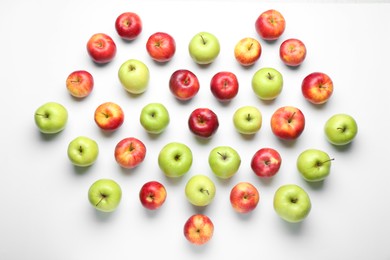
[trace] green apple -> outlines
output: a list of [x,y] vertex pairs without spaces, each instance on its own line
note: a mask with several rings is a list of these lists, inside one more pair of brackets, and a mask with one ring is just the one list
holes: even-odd
[[216,191],[216,187],[214,183],[207,175],[198,174],[191,177],[186,184],[185,189],[185,195],[189,202],[194,205],[203,207],[208,205],[211,203],[215,196]]
[[229,146],[217,146],[210,151],[208,159],[209,165],[213,173],[219,178],[226,179],[230,178],[237,173],[240,167],[241,163],[241,159],[239,154],[236,150]]
[[325,134],[328,141],[333,144],[338,146],[347,144],[353,141],[356,136],[358,132],[358,126],[354,118],[347,114],[339,113],[341,114],[336,114],[330,117],[326,122],[324,128]]
[[297,168],[302,177],[307,181],[312,182],[321,181],[325,179],[330,173],[331,165],[332,160],[326,152],[316,149],[307,149],[300,154],[297,159]]
[[190,41],[189,46],[189,53],[192,59],[198,64],[210,64],[216,59],[220,52],[220,44],[218,38],[214,35],[208,32],[200,32],[195,35]]
[[236,130],[240,133],[249,135],[257,133],[260,129],[262,125],[262,115],[260,111],[260,110],[253,106],[242,106],[235,111],[233,115],[233,123]]
[[282,90],[283,86],[283,77],[281,73],[277,70],[273,68],[266,67],[260,69],[255,72],[252,78],[252,88],[257,97],[263,100],[273,100],[279,96]]
[[288,222],[295,223],[301,222],[307,217],[310,212],[311,208],[311,202],[310,198],[308,194],[304,189],[297,185],[293,184],[286,184],[279,187],[274,194],[273,205],[275,212],[284,220]]
[[143,127],[148,133],[155,134],[159,134],[163,132],[169,124],[170,120],[169,112],[168,111],[164,105],[160,103],[150,103],[148,104],[142,108],[140,115],[140,122]]
[[88,191],[88,199],[92,206],[96,209],[103,212],[111,212],[115,210],[118,206],[121,200],[122,192],[121,188],[118,183],[113,180],[109,179],[99,179],[93,183],[90,187]]
[[63,130],[67,124],[68,118],[68,113],[66,108],[62,105],[58,103],[54,102],[47,102],[36,109],[34,116],[35,123],[39,130],[43,133],[48,134],[52,134],[57,133]]
[[118,72],[118,76],[121,83],[125,90],[132,94],[140,94],[146,91],[148,86],[150,76],[148,67],[141,61],[135,59],[131,59],[124,62],[120,67]]
[[86,167],[92,165],[96,160],[98,156],[99,152],[99,150],[98,145],[96,141],[88,137],[82,136],[78,136],[69,143],[67,150],[68,158],[70,159],[71,163],[77,166],[82,167]]
[[184,174],[188,172],[192,165],[193,159],[192,151],[188,146],[183,143],[177,142],[172,142],[165,145],[160,151],[158,157],[158,164],[160,168],[167,177],[180,177],[184,175]]

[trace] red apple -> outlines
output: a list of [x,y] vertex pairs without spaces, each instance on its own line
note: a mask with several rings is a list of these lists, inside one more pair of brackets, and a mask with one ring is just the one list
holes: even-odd
[[98,33],[91,36],[87,43],[87,50],[89,55],[92,59],[95,62],[101,64],[107,63],[111,61],[115,57],[117,49],[116,45],[112,38],[108,35],[103,33]]
[[94,118],[95,122],[101,129],[110,131],[118,129],[123,123],[124,121],[124,112],[121,107],[117,104],[113,102],[105,102],[97,107],[94,114]]
[[279,11],[271,9],[264,12],[260,14],[255,23],[255,28],[260,37],[264,39],[265,40],[275,40],[279,38],[283,33],[285,29],[286,25],[286,22],[283,16]]
[[301,87],[304,98],[314,104],[322,104],[328,101],[331,96],[333,92],[333,82],[330,77],[326,74],[321,72],[313,72],[305,77],[302,83]]
[[227,71],[223,71],[216,73],[212,78],[210,82],[210,89],[213,95],[220,101],[229,101],[233,99],[238,93],[239,87],[239,83],[237,78],[235,74],[231,72]]
[[124,12],[118,16],[115,22],[115,28],[118,34],[122,39],[129,40],[133,40],[138,37],[138,36],[142,31],[142,21],[138,14],[137,14],[133,12]]
[[248,213],[254,210],[257,206],[259,202],[260,198],[259,192],[255,186],[248,182],[241,182],[237,184],[231,189],[230,196],[230,201],[233,208],[236,212],[241,213]]
[[245,37],[240,40],[235,46],[234,51],[234,55],[237,62],[243,66],[249,66],[254,64],[260,57],[262,52],[262,48],[260,42],[257,40],[251,37]]
[[207,216],[203,214],[194,214],[185,222],[183,231],[184,233],[185,238],[192,244],[197,245],[203,245],[210,241],[210,240],[213,236],[214,230],[214,225],[210,218]]
[[133,168],[137,166],[142,163],[146,155],[146,147],[142,141],[136,138],[132,137],[128,137],[123,139],[116,144],[114,156],[117,162],[121,167],[129,169]]
[[279,170],[281,166],[282,160],[281,156],[280,155],[275,149],[269,148],[261,148],[254,154],[251,160],[251,167],[255,174],[260,177],[271,177],[275,175]]
[[184,69],[180,69],[173,72],[170,78],[169,83],[169,87],[172,94],[178,99],[184,101],[192,99],[198,92],[200,88],[200,86],[199,81],[196,75],[192,72],[188,70]]
[[291,106],[286,106],[278,108],[271,117],[271,129],[275,136],[279,137],[280,139],[289,140],[297,139],[302,133],[305,127],[305,119],[304,115],[301,110],[295,107]]
[[171,60],[175,53],[176,49],[176,44],[174,38],[170,35],[166,33],[162,32],[156,32],[149,37],[146,44],[146,49],[148,53],[152,59],[158,62],[166,62],[170,60]]
[[94,85],[94,80],[92,75],[88,71],[82,70],[77,70],[69,74],[66,80],[66,86],[69,93],[73,96],[77,98],[83,98],[87,96],[92,92]]
[[280,45],[279,51],[279,55],[283,63],[289,66],[295,67],[300,65],[305,60],[306,56],[306,52],[307,52],[305,44],[300,40],[298,39],[291,38],[286,40]]
[[197,108],[191,113],[189,117],[188,124],[190,131],[197,136],[203,138],[209,138],[214,135],[217,130],[219,126],[219,123],[217,115],[210,109],[208,108]]
[[155,210],[159,208],[163,205],[165,201],[167,196],[167,192],[163,184],[157,181],[149,181],[144,184],[141,188],[139,194],[140,201],[143,206],[147,209],[151,210]]

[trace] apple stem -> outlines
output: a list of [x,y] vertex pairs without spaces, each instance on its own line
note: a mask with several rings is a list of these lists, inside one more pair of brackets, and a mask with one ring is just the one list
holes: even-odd
[[331,159],[326,160],[322,162],[318,162],[317,164],[317,168],[318,167],[324,164],[325,163],[335,160],[335,158],[331,158]]
[[270,80],[274,79],[273,78],[273,77],[268,71],[268,74],[267,75]]
[[225,154],[223,154],[219,152],[216,153],[218,154],[223,158],[221,159],[226,160],[227,159],[227,155]]
[[253,41],[248,48],[249,51],[252,47],[253,45]]
[[342,132],[346,131],[345,130],[345,128],[343,127],[339,127],[336,129]]
[[210,195],[208,190],[206,189],[201,188],[203,189],[199,190],[203,193],[207,193],[207,195]]
[[82,146],[79,146],[79,149],[78,149],[81,154],[83,151],[83,150]]
[[98,206],[102,201],[102,200],[106,198],[106,195],[102,194],[99,195],[101,195],[101,199],[97,202],[95,206]]
[[246,120],[249,121],[251,120],[251,116],[248,112]]
[[201,39],[202,37],[203,44],[206,44],[206,42],[203,36],[204,35],[200,35]]
[[288,118],[288,123],[292,123],[291,122],[293,118],[296,113],[297,112],[293,112],[293,113],[289,119]]
[[44,114],[36,113],[37,116],[41,116],[47,118],[49,118],[49,115],[48,114]]

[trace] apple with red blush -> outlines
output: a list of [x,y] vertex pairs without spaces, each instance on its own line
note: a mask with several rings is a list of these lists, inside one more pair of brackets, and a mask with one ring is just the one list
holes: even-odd
[[116,54],[117,50],[116,44],[115,43],[113,39],[108,35],[104,33],[96,33],[91,36],[87,43],[87,51],[92,60],[96,63],[100,64],[104,64],[109,62],[113,60]]
[[248,182],[240,182],[234,186],[231,190],[230,195],[230,202],[232,206],[232,207],[236,212],[244,214],[248,213],[254,210],[257,206],[260,200],[260,195],[257,188],[252,184]]
[[142,31],[143,27],[142,21],[140,17],[137,13],[131,12],[124,12],[119,15],[115,21],[115,28],[119,36],[123,39],[128,41],[133,40],[139,36]]
[[295,140],[301,135],[304,130],[305,126],[305,116],[301,110],[293,106],[285,106],[279,108],[272,114],[270,123],[271,125],[271,129],[274,135],[283,140]]
[[257,176],[262,177],[271,177],[275,176],[278,172],[281,166],[282,160],[280,153],[276,150],[272,148],[265,147],[260,149],[256,151],[251,160],[251,167],[253,171]]
[[265,11],[259,15],[255,22],[255,27],[256,31],[261,38],[268,41],[273,41],[278,39],[283,33],[285,31],[286,23],[284,16],[279,11],[272,9]]
[[145,145],[142,141],[137,138],[133,137],[127,137],[118,142],[116,146],[115,145],[114,155],[116,162],[122,167],[127,169],[131,169],[136,167],[143,162],[146,155],[147,150]]
[[279,50],[279,54],[280,58],[285,65],[293,67],[296,67],[302,64],[306,57],[307,50],[305,45],[301,40],[293,38],[292,38],[285,40],[280,46]]
[[122,108],[117,104],[113,102],[107,102],[100,104],[95,110],[94,116],[94,120],[98,127],[104,130],[108,131],[112,131],[117,129],[123,124],[124,120],[124,112]]
[[178,100],[185,101],[192,99],[199,91],[200,87],[200,84],[197,76],[191,71],[187,69],[178,69],[171,74],[169,81],[169,87],[170,91]]
[[176,43],[174,39],[170,34],[163,32],[156,32],[151,35],[148,39],[146,43],[146,48],[147,52],[151,58],[157,62],[166,62],[172,59],[176,51]]
[[243,66],[247,67],[252,65],[256,63],[260,58],[262,52],[262,48],[260,43],[257,39],[250,37],[245,37],[243,38],[237,42],[234,48],[234,56],[237,62]]
[[239,82],[237,76],[233,73],[229,71],[221,71],[217,73],[211,78],[210,85],[210,89],[214,97],[220,101],[223,102],[229,101],[236,97],[238,93],[239,89]]
[[161,183],[157,181],[150,181],[143,184],[139,192],[139,198],[141,203],[144,208],[151,210],[156,210],[160,208],[164,203],[166,199],[167,195],[167,191],[164,185]]
[[302,93],[305,99],[314,104],[324,104],[329,100],[332,95],[334,86],[331,78],[326,74],[322,72],[314,72],[307,75],[303,80],[301,86]]
[[77,70],[72,72],[68,75],[68,76],[66,80],[66,87],[69,93],[74,97],[78,98],[82,98],[86,97],[92,92],[94,85],[94,79],[91,73],[85,70]]
[[186,239],[192,244],[198,246],[204,245],[212,239],[214,231],[214,225],[211,219],[207,215],[198,213],[193,215],[187,219],[184,225],[183,232]]
[[219,127],[219,122],[217,114],[215,112],[208,108],[198,108],[194,110],[193,110],[190,115],[188,121],[188,125],[191,132],[196,136],[202,138],[209,138],[213,136],[215,134]]

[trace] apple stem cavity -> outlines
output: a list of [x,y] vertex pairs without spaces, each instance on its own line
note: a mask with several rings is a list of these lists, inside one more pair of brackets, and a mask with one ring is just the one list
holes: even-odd
[[291,123],[292,120],[296,113],[297,112],[293,112],[293,114],[289,117],[288,122],[289,123]]
[[47,114],[42,114],[38,113],[35,115],[40,116],[45,118],[49,118],[49,115]]
[[216,153],[218,154],[223,158],[221,159],[226,160],[228,158],[227,154],[223,154],[219,152]]
[[101,193],[101,195],[100,193],[101,197],[99,201],[97,202],[95,206],[98,206],[107,196],[106,195]]
[[203,193],[207,193],[205,194],[210,195],[208,190],[206,189],[201,188],[200,191]]
[[273,77],[269,71],[267,74],[268,79],[271,80],[273,79]]

